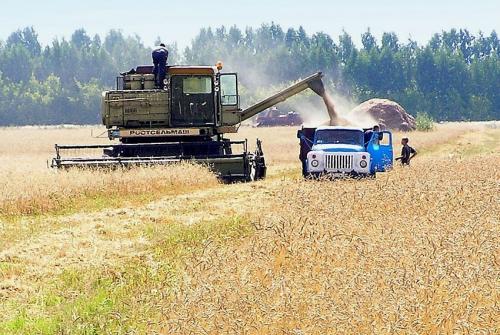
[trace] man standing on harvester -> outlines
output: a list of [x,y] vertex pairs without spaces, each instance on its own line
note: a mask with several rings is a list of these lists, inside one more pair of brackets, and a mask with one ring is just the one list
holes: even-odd
[[164,86],[163,82],[166,76],[167,68],[168,51],[166,48],[165,44],[161,43],[159,47],[158,47],[152,51],[152,56],[154,67],[153,71],[155,78],[156,87],[161,88]]

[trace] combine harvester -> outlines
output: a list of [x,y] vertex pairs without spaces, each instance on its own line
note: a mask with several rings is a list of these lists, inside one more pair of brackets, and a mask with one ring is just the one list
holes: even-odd
[[[321,95],[324,91],[321,72],[317,73],[258,103],[244,110],[240,110],[240,100],[236,73],[221,73],[222,63],[215,66],[170,66],[162,88],[155,88],[153,70],[153,66],[139,66],[134,70],[117,78],[116,90],[104,92],[102,96],[102,120],[107,129],[109,140],[118,140],[120,143],[105,145],[55,145],[56,157],[52,159],[51,166],[57,168],[80,167],[103,167],[166,164],[183,161],[189,161],[208,165],[224,181],[250,181],[264,178],[266,174],[266,166],[261,144],[258,138],[255,152],[250,152],[246,141],[232,141],[224,138],[224,134],[237,132],[241,122],[309,88]],[[94,150],[92,154],[82,155]]]

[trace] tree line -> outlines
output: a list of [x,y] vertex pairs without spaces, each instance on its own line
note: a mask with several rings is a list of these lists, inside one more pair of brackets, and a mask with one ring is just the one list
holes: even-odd
[[[336,41],[327,34],[320,32],[309,35],[302,27],[283,30],[279,25],[273,23],[243,30],[237,27],[203,28],[187,47],[181,53],[175,44],[169,45],[169,64],[213,64],[218,60],[224,60],[226,71],[240,72],[241,94],[255,96],[273,86],[286,84],[317,71],[322,71],[330,87],[338,93],[359,102],[375,97],[388,98],[399,102],[412,114],[425,113],[437,120],[483,120],[500,119],[500,47],[497,32],[473,34],[464,29],[438,32],[423,46],[412,40],[401,41],[395,33],[384,33],[379,42],[369,30],[362,35],[362,45],[356,46],[348,33],[343,31]],[[105,36],[89,36],[84,29],[76,30],[69,39],[54,39],[50,45],[42,46],[34,29],[29,27],[12,33],[6,41],[0,42],[0,125],[83,123],[100,123],[99,107],[101,91],[114,87],[116,75],[138,65],[151,63],[151,48],[146,46],[138,36],[124,36],[120,31],[112,30]]]

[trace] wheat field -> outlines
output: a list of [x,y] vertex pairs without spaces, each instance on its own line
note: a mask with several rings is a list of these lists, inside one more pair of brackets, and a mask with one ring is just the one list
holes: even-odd
[[261,138],[269,167],[268,179],[254,183],[223,185],[204,167],[189,165],[132,169],[107,172],[76,170],[56,173],[45,166],[55,143],[106,143],[89,137],[90,128],[0,128],[0,173],[0,334],[495,334],[499,332],[500,306],[499,236],[500,198],[500,130],[497,123],[453,123],[438,125],[433,132],[395,133],[395,148],[397,153],[399,139],[405,134],[419,153],[410,167],[395,166],[394,170],[369,180],[307,181],[301,179],[296,128],[243,128],[232,138]]

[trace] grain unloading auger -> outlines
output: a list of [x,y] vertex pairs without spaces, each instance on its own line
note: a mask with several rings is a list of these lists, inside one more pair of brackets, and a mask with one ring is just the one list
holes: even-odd
[[221,68],[206,66],[173,66],[168,68],[164,87],[160,88],[155,87],[151,66],[141,66],[128,73],[123,74],[117,78],[117,89],[104,92],[102,96],[102,120],[107,129],[109,140],[118,140],[120,143],[99,145],[56,145],[56,157],[52,159],[52,167],[60,168],[73,167],[104,167],[163,164],[184,161],[206,164],[224,180],[231,181],[248,181],[264,178],[266,173],[265,161],[260,140],[257,139],[256,151],[249,151],[247,141],[234,141],[224,138],[225,133],[236,133],[241,122],[278,103],[309,88],[321,95],[324,91],[321,73],[317,73],[246,109],[240,110],[237,73],[220,73]]

